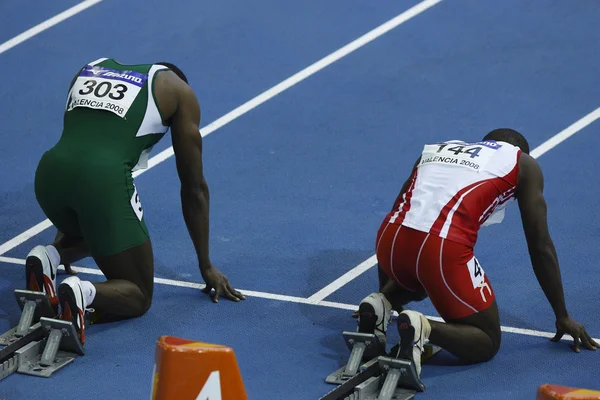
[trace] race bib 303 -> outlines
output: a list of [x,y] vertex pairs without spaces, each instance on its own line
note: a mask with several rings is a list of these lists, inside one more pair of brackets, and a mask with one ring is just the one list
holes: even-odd
[[88,65],[81,72],[77,78],[71,90],[69,101],[67,105],[67,110],[70,111],[77,107],[85,107],[100,110],[104,110],[112,112],[120,117],[124,118],[148,78],[147,74],[134,71],[120,71],[98,66],[92,66]]

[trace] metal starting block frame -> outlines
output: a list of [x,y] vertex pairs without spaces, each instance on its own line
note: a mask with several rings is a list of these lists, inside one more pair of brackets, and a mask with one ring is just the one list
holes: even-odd
[[[1,344],[7,344],[5,348],[0,351],[0,361],[4,360],[0,365],[0,380],[14,372],[41,377],[49,377],[54,373],[74,361],[76,355],[85,355],[85,350],[77,336],[76,330],[72,322],[53,318],[56,314],[47,297],[44,293],[21,290],[14,290],[17,300],[23,311],[18,326],[0,336]],[[35,319],[40,319],[36,324],[30,325]]]
[[347,364],[331,374],[326,378],[326,382],[332,384],[342,384],[357,374],[364,360],[368,361],[385,354],[385,347],[374,334],[368,334],[348,331],[344,331],[343,336],[347,346],[351,351]]
[[414,400],[416,392],[423,392],[425,387],[418,377],[415,366],[411,361],[380,356],[364,365],[364,369],[346,382],[323,397],[319,400]]
[[[319,400],[413,400],[416,393],[424,391],[425,387],[418,377],[413,361],[395,358],[399,345],[392,349],[388,356],[385,347],[374,334],[366,334],[346,331],[342,333],[346,343],[351,352],[348,363],[343,367],[331,374],[326,379],[327,383],[340,385]],[[421,356],[421,363],[425,362],[441,351],[440,347],[429,344],[424,344],[424,351]]]
[[46,339],[38,342],[32,342],[21,349],[17,353],[19,361],[17,372],[24,374],[42,377],[49,377],[55,372],[61,369],[74,361],[76,354],[80,355],[84,355],[85,351],[77,336],[77,334],[72,322],[42,317],[40,323],[46,334]]
[[33,324],[39,323],[41,317],[46,317],[50,318],[54,317],[56,313],[48,298],[44,293],[18,289],[14,291],[15,298],[22,312],[18,325],[0,336],[0,345],[7,346],[23,337],[37,327]]

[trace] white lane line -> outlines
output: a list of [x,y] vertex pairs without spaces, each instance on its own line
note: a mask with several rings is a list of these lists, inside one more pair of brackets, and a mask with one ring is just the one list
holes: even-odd
[[[530,151],[530,155],[536,159],[586,127],[595,121],[600,118],[600,107],[588,114],[553,136],[534,149]],[[376,255],[373,256],[355,267],[329,284],[308,298],[312,301],[317,302],[323,300],[333,293],[377,264]]]
[[35,26],[7,41],[1,44],[0,45],[0,54],[1,54],[18,45],[46,30],[85,10],[102,1],[103,0],[86,0]]
[[575,134],[594,122],[595,121],[600,118],[600,107],[595,110],[552,137],[531,151],[530,153],[532,157],[537,158]]
[[53,224],[47,219],[18,235],[0,246],[0,255],[4,254],[14,248],[30,239],[46,229],[50,228]]
[[[237,289],[246,296],[274,300],[333,308],[352,311],[358,309],[357,305],[326,301],[321,301],[315,302],[306,298],[255,291],[250,291],[242,289]],[[164,285],[195,289],[203,289],[206,285],[197,283],[155,277],[153,282]],[[554,336],[554,333],[520,328],[501,326],[503,332],[540,337],[550,338]],[[100,270],[91,268],[77,267],[71,267],[74,271],[84,274],[103,275]],[[24,265],[26,260],[16,258],[0,256],[0,263],[4,262],[9,264]],[[443,318],[432,316],[425,316],[432,320],[443,322]],[[572,337],[567,335],[562,339],[567,340],[572,340]],[[595,341],[600,342],[600,339],[594,339]]]
[[[240,291],[246,296],[251,297],[257,297],[267,299],[292,302],[298,303],[309,304],[309,302],[306,298],[254,291],[237,289]],[[160,284],[187,288],[202,289],[206,286],[203,284],[176,280],[163,278],[155,277],[153,282]],[[72,269],[76,272],[86,274],[97,275],[101,276],[104,274],[98,269],[72,266]],[[0,262],[21,265],[25,265],[25,260],[17,258],[0,256]],[[59,269],[64,270],[64,266],[60,266]]]
[[[200,134],[204,137],[243,115],[281,93],[365,45],[437,4],[443,0],[425,0],[372,30],[283,81],[219,118],[200,130]],[[4,254],[51,226],[51,222],[47,220],[38,224],[0,246],[0,255]],[[136,171],[132,176],[136,177],[149,170],[174,155],[173,148],[169,147],[148,160],[148,169]]]
[[324,299],[339,289],[347,283],[354,279],[372,267],[378,262],[375,254],[343,275],[308,298],[308,299],[311,304],[315,304]]

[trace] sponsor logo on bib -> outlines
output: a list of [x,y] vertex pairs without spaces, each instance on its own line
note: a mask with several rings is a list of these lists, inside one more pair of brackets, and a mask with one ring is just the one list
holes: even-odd
[[126,114],[138,95],[148,78],[147,74],[134,71],[119,71],[103,67],[87,65],[81,72],[77,78],[71,90],[67,110],[70,111],[77,107],[83,107],[112,112],[122,118],[125,118]]

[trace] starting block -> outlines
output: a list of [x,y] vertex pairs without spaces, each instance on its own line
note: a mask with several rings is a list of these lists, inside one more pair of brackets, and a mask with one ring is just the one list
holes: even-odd
[[84,355],[85,351],[77,336],[76,330],[72,322],[55,319],[56,314],[45,293],[22,290],[15,290],[15,296],[22,310],[22,314],[18,326],[0,336],[0,344],[6,345],[0,352],[0,380],[15,372],[42,377],[49,377],[55,372],[74,361],[76,355]]
[[33,329],[34,324],[38,323],[41,317],[46,317],[50,318],[54,317],[56,313],[48,298],[45,293],[25,290],[15,290],[14,294],[18,304],[22,312],[18,325],[0,336],[0,345],[5,346],[9,345],[27,334]]
[[[384,346],[374,334],[368,334],[355,332],[345,331],[343,336],[347,346],[351,351],[348,361],[345,366],[342,367],[326,377],[326,383],[339,385],[345,382],[366,368],[367,364],[362,364],[378,357],[388,355]],[[441,351],[440,347],[429,344],[424,344],[424,352],[421,357],[421,363],[425,362]],[[398,352],[398,346],[394,346],[389,355],[392,356]]]
[[77,336],[77,334],[72,322],[41,317],[40,322],[46,336],[45,340],[36,342],[32,342],[16,352],[19,360],[17,372],[24,374],[42,377],[49,377],[54,373],[74,361],[76,354],[80,355],[84,355],[85,351]]
[[343,335],[347,346],[351,351],[347,364],[331,374],[326,378],[326,382],[332,384],[342,384],[357,374],[364,360],[369,360],[385,354],[385,347],[374,334],[369,334],[345,331]]
[[[344,339],[351,353],[347,364],[326,378],[327,383],[341,385],[319,400],[409,400],[414,399],[416,393],[425,391],[425,387],[418,377],[415,366],[412,361],[395,358],[394,354],[398,354],[398,346],[394,347],[388,355],[384,346],[374,334],[366,334],[355,332],[343,332]],[[422,364],[440,352],[442,348],[426,343],[421,358]]]
[[319,400],[413,400],[416,392],[423,392],[425,387],[418,377],[415,367],[411,361],[381,356],[365,364],[364,369],[346,382],[323,397]]

